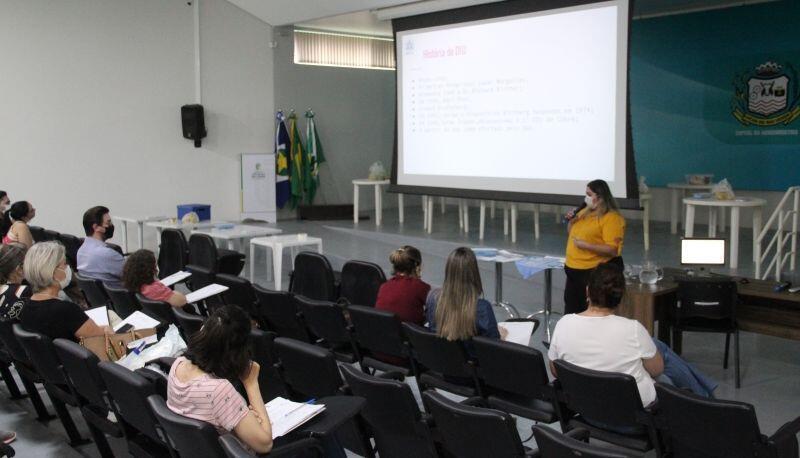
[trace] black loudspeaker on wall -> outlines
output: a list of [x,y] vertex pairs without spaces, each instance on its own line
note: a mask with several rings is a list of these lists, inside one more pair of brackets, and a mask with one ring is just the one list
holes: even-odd
[[206,137],[207,133],[204,122],[204,113],[203,106],[199,104],[189,104],[181,107],[181,113],[183,137],[185,138],[194,140],[195,147],[200,147],[202,138]]

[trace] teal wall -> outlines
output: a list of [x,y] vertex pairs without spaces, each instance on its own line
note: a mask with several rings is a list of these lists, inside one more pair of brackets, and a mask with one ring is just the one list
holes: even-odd
[[[631,30],[630,89],[632,131],[638,174],[645,176],[650,186],[662,186],[669,182],[682,181],[685,173],[715,173],[715,179],[728,178],[735,189],[764,190],[783,190],[800,182],[800,117],[789,124],[770,127],[743,126],[733,115],[734,79],[767,61],[788,62],[800,71],[800,0],[783,0],[776,2],[704,12],[633,21]],[[790,102],[800,96],[794,87],[787,96]],[[781,130],[785,135],[773,135]],[[748,130],[750,137],[741,134]]]

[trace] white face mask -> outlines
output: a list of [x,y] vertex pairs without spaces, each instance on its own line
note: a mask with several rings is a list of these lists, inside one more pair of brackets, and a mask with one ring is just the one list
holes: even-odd
[[71,283],[72,276],[72,272],[71,268],[68,264],[63,270],[65,274],[65,278],[59,281],[60,288],[63,290],[64,289]]
[[591,196],[586,195],[584,199],[585,202],[588,208],[592,209],[596,206],[595,205]]

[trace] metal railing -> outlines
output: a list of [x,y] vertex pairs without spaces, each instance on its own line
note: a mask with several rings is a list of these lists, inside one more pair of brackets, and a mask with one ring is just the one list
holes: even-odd
[[[773,213],[758,235],[756,242],[754,257],[756,278],[765,279],[773,272],[776,281],[780,281],[782,270],[788,261],[790,270],[795,270],[797,266],[797,259],[798,223],[800,219],[800,186],[795,186],[788,189]],[[762,247],[769,233],[775,230],[765,248]],[[764,269],[764,264],[768,258],[771,259]],[[791,245],[787,250],[787,243]]]

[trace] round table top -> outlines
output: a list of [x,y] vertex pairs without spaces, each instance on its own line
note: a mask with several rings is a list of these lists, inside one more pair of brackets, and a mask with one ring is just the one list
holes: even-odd
[[652,194],[650,193],[640,193],[639,196],[640,203],[642,201],[648,201],[652,199]]
[[720,200],[712,197],[710,198],[693,198],[684,198],[682,203],[689,205],[727,207],[758,207],[763,206],[767,203],[765,199],[753,197],[739,197],[729,200]]
[[684,182],[678,182],[676,183],[671,183],[667,184],[667,187],[673,189],[696,190],[709,190],[713,188],[714,184],[692,184]]
[[390,184],[390,179],[382,180],[359,179],[355,179],[351,181],[355,185],[386,185]]

